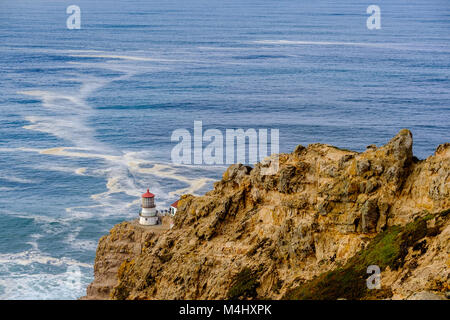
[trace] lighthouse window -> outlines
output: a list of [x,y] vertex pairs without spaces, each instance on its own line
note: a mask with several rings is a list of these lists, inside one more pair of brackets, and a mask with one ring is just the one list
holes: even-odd
[[144,207],[153,207],[154,203],[154,202],[153,198],[144,198],[142,202]]

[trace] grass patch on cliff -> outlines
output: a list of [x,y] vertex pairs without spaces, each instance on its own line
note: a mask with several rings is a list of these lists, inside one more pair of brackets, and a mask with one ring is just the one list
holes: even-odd
[[228,299],[233,300],[249,298],[254,298],[257,296],[256,289],[259,285],[259,281],[257,280],[258,276],[258,272],[254,271],[246,266],[234,277],[232,285],[228,292]]
[[290,290],[284,295],[283,299],[296,300],[335,300],[339,298],[352,299],[362,299],[385,298],[390,296],[390,291],[385,288],[380,290],[367,290],[366,280],[370,274],[366,273],[368,265],[378,265],[382,271],[388,266],[394,270],[403,266],[404,259],[408,252],[408,248],[427,235],[427,226],[426,221],[433,217],[428,216],[416,220],[404,226],[394,226],[389,228],[375,237],[364,250],[360,251],[353,257],[342,267],[336,269],[322,274],[310,281]]

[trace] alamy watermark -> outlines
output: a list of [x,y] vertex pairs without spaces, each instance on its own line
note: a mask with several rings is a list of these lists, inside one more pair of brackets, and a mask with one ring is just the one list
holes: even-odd
[[[238,163],[247,164],[254,164],[261,161],[263,165],[269,165],[261,167],[261,174],[266,175],[274,174],[278,171],[279,135],[279,129],[270,129],[270,143],[268,138],[269,134],[269,129],[225,129],[225,136],[223,132],[217,129],[209,129],[203,132],[203,126],[202,121],[194,121],[193,137],[188,129],[178,129],[174,130],[171,136],[171,142],[178,142],[172,150],[171,155],[172,164],[221,165]],[[269,146],[272,156],[268,158]],[[204,147],[203,142],[209,143]]]
[[66,12],[66,13],[70,15],[67,19],[66,21],[66,25],[68,29],[72,30],[73,29],[81,29],[81,10],[79,6],[75,5],[71,5],[67,7]]
[[[366,25],[369,30],[381,29],[381,8],[377,5],[371,5],[366,8],[366,13],[371,15],[366,19]],[[77,5],[71,5],[66,8],[66,13],[70,15],[66,20],[66,24],[67,28],[71,30],[76,29],[81,29],[81,8]]]
[[366,283],[368,289],[381,289],[381,271],[379,266],[377,265],[369,265],[367,269],[367,273],[371,275],[367,278]]
[[[377,5],[371,5],[366,8],[366,13],[371,15],[366,19],[366,25],[369,30],[381,29],[381,8]],[[75,29],[81,29],[81,8],[77,5],[71,5],[66,8],[66,13],[70,15],[66,21],[66,25],[69,30]]]
[[366,25],[369,30],[380,29],[381,29],[381,10],[379,6],[377,5],[371,5],[366,9],[367,14],[371,15],[367,18]]

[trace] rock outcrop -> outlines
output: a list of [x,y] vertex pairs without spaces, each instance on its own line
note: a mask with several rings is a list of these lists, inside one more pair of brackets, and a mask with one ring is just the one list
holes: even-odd
[[[122,262],[132,259],[141,254],[142,248],[156,239],[159,234],[166,231],[169,228],[161,225],[150,227],[146,227],[139,225],[138,220],[130,222],[124,222],[117,225],[110,231],[109,235],[102,237],[99,241],[96,253],[96,258],[94,268],[94,272],[95,280],[87,287],[87,296],[80,299],[109,299],[111,291],[117,283],[117,275]],[[166,226],[170,221],[164,221]]]
[[[265,175],[263,170],[276,158],[250,167],[239,164],[231,165],[223,175],[222,180],[214,184],[214,189],[203,196],[184,195],[179,202],[173,228],[160,234],[139,232],[135,226],[125,223],[116,226],[109,235],[100,240],[95,266],[95,281],[88,289],[87,298],[138,299],[249,299],[257,298],[285,299],[403,299],[430,296],[444,297],[449,290],[450,244],[449,192],[450,144],[440,145],[432,156],[420,161],[412,155],[412,134],[407,130],[402,130],[383,147],[369,146],[365,152],[359,153],[323,144],[312,144],[307,147],[299,146],[290,154],[279,154],[279,171],[273,175]],[[381,270],[381,289],[367,289],[366,282],[368,265],[377,265]]]

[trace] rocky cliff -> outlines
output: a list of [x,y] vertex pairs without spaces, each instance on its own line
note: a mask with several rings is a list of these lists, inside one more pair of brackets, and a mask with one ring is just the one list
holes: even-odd
[[[159,233],[128,223],[116,225],[109,234],[100,240],[95,263],[95,280],[88,289],[86,298],[139,299],[375,299],[400,299],[445,298],[449,290],[450,244],[449,186],[450,164],[450,143],[440,145],[432,156],[420,161],[412,155],[412,134],[407,130],[401,130],[392,140],[382,147],[368,146],[365,152],[360,153],[322,144],[312,144],[307,147],[299,146],[290,154],[279,154],[279,171],[273,175],[263,175],[262,171],[275,157],[252,168],[239,164],[230,166],[211,191],[200,197],[185,195],[181,198],[172,229]],[[381,271],[381,288],[369,290],[366,285],[368,265],[377,265]]]

